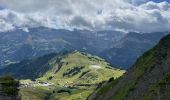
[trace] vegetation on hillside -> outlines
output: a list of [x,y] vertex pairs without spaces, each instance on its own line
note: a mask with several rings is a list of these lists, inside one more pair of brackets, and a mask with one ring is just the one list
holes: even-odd
[[17,88],[19,84],[19,82],[15,80],[15,79],[10,76],[3,76],[1,77],[0,78],[0,92],[3,93],[4,93],[10,96],[17,96],[18,94],[18,89]]
[[50,54],[37,58],[30,59],[22,61],[18,63],[12,64],[1,69],[0,70],[0,75],[6,75],[6,74],[14,77],[18,79],[32,79],[32,80],[36,78],[40,77],[46,73],[46,72],[52,68],[50,64],[49,63],[50,60],[54,58],[55,58],[58,63],[60,59],[59,56],[61,56],[68,53],[69,52],[63,52],[61,53],[54,53]]
[[[128,98],[129,93],[133,92],[136,88],[137,84],[140,84],[139,81],[143,76],[144,74],[152,72],[152,71],[157,65],[161,65],[167,58],[169,53],[170,47],[169,45],[170,41],[170,35],[169,35],[164,38],[152,49],[143,54],[136,62],[133,67],[134,68],[131,68],[127,74],[120,79],[113,81],[110,83],[109,83],[103,87],[99,89],[97,93],[95,98],[97,98],[102,95],[106,94],[106,96],[109,91],[113,91],[113,88],[116,86],[120,87],[118,89],[116,88],[114,92],[114,95],[108,97],[112,97],[112,99],[117,100],[124,100],[127,96]],[[150,86],[150,91],[146,92],[145,90],[146,94],[143,98],[145,100],[151,100],[152,97],[154,93],[158,93],[158,92],[162,86],[163,83],[164,84],[169,84],[169,74],[166,74],[160,81],[155,84]],[[128,80],[126,79],[126,83],[124,80],[123,82],[123,80],[128,77]],[[166,94],[170,92],[168,92],[167,91],[165,95],[168,96],[168,94]],[[106,89],[107,87],[107,91]],[[163,86],[164,87],[165,85]]]
[[[28,98],[30,99],[43,100],[41,99],[55,100],[59,99],[60,100],[80,100],[78,99],[84,100],[95,90],[99,83],[109,80],[111,78],[116,79],[121,76],[122,76],[125,71],[111,67],[109,63],[107,63],[104,59],[98,58],[100,57],[90,55],[83,52],[79,52],[75,51],[64,55],[56,56],[51,59],[48,62],[48,66],[49,64],[50,68],[44,75],[40,77],[35,79],[35,81],[30,82],[29,80],[30,85],[27,86],[29,87],[21,88],[20,92],[22,95],[22,99],[27,100]],[[24,84],[24,81],[27,83],[29,81],[24,80],[21,80]],[[50,85],[45,86],[42,84],[46,84],[45,83]]]

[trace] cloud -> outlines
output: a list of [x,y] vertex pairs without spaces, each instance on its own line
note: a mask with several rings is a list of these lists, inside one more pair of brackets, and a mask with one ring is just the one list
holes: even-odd
[[166,31],[170,31],[170,4],[167,2],[156,3],[151,1],[141,0],[106,0],[108,1],[102,0],[0,0],[0,5],[7,9],[0,9],[0,32],[11,30],[13,30],[17,28],[34,27],[44,26],[45,27],[58,29],[62,28],[67,29],[80,28],[78,29],[101,30],[117,30],[132,31],[145,32]]
[[131,2],[132,3],[136,5],[138,5],[142,3],[144,3],[150,0],[130,0]]

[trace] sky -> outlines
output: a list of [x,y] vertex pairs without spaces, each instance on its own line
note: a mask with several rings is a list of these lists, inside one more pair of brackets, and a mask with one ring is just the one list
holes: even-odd
[[136,32],[155,32],[170,31],[170,0],[131,0],[0,0],[0,32],[4,32],[13,30],[18,29],[23,29],[43,26],[44,27],[52,28],[57,29],[66,29],[71,30],[75,28],[80,29],[86,29],[95,31],[102,30],[117,30],[125,32],[135,31]]
[[165,1],[170,2],[170,0],[153,0],[151,1],[157,2],[161,2]]

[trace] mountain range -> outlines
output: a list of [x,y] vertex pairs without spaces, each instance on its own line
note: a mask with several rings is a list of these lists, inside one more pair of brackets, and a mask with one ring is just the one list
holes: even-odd
[[149,33],[139,34],[141,33],[136,33],[132,32],[127,34],[118,41],[110,48],[105,50],[101,53],[101,57],[105,58],[106,60],[112,64],[116,65],[123,68],[124,69],[129,69],[143,53],[150,49],[158,43],[160,39],[168,34],[168,32],[163,33],[161,32]]
[[167,33],[158,32],[156,33],[133,33],[135,32],[125,33],[117,31],[100,31],[94,32],[96,31],[80,30],[76,30],[76,29],[71,31],[62,29],[58,30],[41,27],[38,28],[22,29],[20,29],[13,31],[8,32],[0,33],[0,64],[1,68],[7,65],[19,62],[28,59],[36,58],[47,54],[54,53],[60,53],[74,50],[83,51],[99,56],[106,59],[108,62],[119,67],[124,69],[128,69],[136,60],[142,53],[149,49],[153,46],[159,41],[161,37],[165,36]]
[[109,47],[116,41],[120,39],[123,35],[124,34],[120,32],[110,31],[105,31],[95,32],[83,30],[83,31],[74,29],[76,30],[71,31],[62,29],[60,30],[50,29],[41,27],[39,28],[35,28],[29,29],[29,31],[18,30],[9,32],[1,33],[0,36],[0,65],[2,66],[21,61],[27,59],[31,58],[35,58],[41,56],[52,53],[56,53],[74,50],[86,51],[92,54],[98,54],[102,51]]

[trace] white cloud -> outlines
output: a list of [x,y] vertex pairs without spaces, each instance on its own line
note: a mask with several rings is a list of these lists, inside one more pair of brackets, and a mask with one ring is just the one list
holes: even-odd
[[[166,2],[159,3],[151,2],[146,2],[146,0],[90,0],[0,0],[0,4],[4,7],[7,7],[7,9],[0,10],[0,32],[5,31],[12,30],[16,28],[35,27],[43,26],[46,27],[58,29],[63,28],[69,29],[78,28],[82,29],[101,30],[113,30],[136,31],[142,32],[165,31],[170,31],[170,4]],[[138,4],[142,2],[146,3]]]

